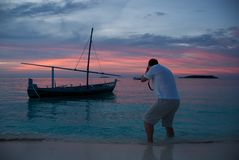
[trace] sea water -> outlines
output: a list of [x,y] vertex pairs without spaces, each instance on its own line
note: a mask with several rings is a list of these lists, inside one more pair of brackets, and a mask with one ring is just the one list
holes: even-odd
[[[27,88],[27,79],[15,78],[0,78],[0,139],[7,139],[11,138],[18,139],[42,139],[90,142],[117,143],[146,143],[146,137],[143,126],[143,116],[147,109],[154,103],[155,99],[154,95],[148,88],[147,84],[139,81],[128,78],[120,78],[114,91],[113,94],[100,96],[100,97],[84,99],[76,98],[50,98],[36,99],[32,100],[28,98],[26,90]],[[174,125],[176,135],[175,138],[178,141],[210,141],[239,140],[239,85],[238,80],[206,79],[176,79],[177,85],[181,99],[181,104],[175,116]],[[56,82],[58,86],[66,84],[79,85],[83,83],[82,79],[74,78],[57,78]],[[156,142],[165,138],[165,131],[160,122],[155,126],[155,133],[154,138]],[[39,85],[43,87],[50,86],[51,80],[47,78],[37,78],[33,80]]]

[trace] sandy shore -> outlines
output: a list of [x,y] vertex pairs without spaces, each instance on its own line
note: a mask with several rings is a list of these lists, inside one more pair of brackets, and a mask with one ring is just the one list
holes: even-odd
[[131,144],[99,144],[91,143],[73,142],[51,141],[2,141],[0,144],[0,160],[239,160],[239,143],[228,142],[212,143],[198,143],[172,144],[155,145],[151,146],[149,145]]

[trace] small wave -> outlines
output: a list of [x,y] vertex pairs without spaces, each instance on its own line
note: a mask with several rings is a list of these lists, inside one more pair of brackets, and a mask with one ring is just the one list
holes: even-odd
[[202,139],[200,140],[196,139],[198,140],[194,139],[171,139],[167,138],[169,139],[160,140],[158,144],[161,145],[177,144],[204,144],[219,143],[239,143],[239,139],[226,139],[210,140]]
[[4,135],[0,135],[0,142],[4,142],[15,141],[42,141],[47,140],[47,137],[36,135],[16,135],[18,134],[14,135],[15,134],[6,135],[2,134]]
[[[146,143],[147,142],[127,141],[120,141],[122,142],[116,141],[102,141],[104,140],[98,141],[96,139],[96,141],[73,139],[56,138],[42,137],[0,137],[0,143],[3,142],[43,142],[41,141],[50,142],[66,142],[85,143],[90,143],[109,144],[128,144],[145,145]],[[162,139],[158,141],[155,141],[155,145],[163,146],[166,145],[185,144],[203,144],[222,143],[239,143],[239,139],[232,139],[214,140],[204,140],[186,139],[167,138],[166,139]]]
[[15,141],[43,141],[47,139],[42,138],[0,138],[0,142],[4,142]]

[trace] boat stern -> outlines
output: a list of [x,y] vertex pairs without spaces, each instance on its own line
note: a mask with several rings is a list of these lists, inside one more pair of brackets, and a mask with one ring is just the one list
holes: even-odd
[[38,88],[37,84],[33,84],[33,81],[30,77],[28,80],[28,85],[27,92],[29,97],[32,98],[40,98],[40,96],[37,92],[37,88]]

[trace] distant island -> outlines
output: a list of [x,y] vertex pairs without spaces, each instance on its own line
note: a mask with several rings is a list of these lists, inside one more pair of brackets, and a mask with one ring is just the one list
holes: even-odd
[[190,76],[178,77],[181,78],[196,78],[209,79],[217,79],[219,78],[213,75],[188,75]]
[[111,78],[108,76],[100,76],[100,78]]

